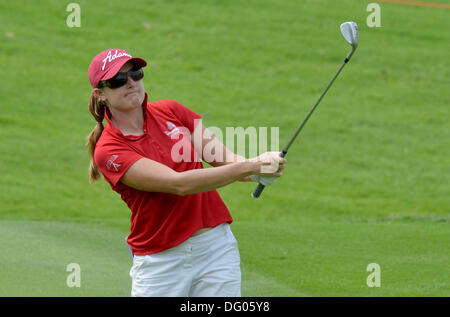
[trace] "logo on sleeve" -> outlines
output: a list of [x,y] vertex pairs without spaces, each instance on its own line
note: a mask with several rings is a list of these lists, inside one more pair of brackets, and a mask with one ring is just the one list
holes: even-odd
[[118,168],[121,165],[113,162],[118,158],[118,155],[112,155],[109,159],[106,164],[106,168],[110,171],[112,166],[114,168],[113,172],[114,171],[118,172]]

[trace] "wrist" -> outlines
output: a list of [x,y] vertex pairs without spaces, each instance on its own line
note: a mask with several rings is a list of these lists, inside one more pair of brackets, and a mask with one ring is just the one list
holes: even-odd
[[251,176],[250,174],[250,176],[246,176],[238,180],[238,181],[243,182],[250,182],[252,181]]
[[251,175],[252,173],[253,175],[253,163],[246,159],[245,161],[234,163],[233,165],[240,170],[241,177],[243,178]]
[[247,175],[257,174],[261,172],[261,168],[263,163],[262,161],[258,160],[258,158],[250,158],[252,159],[247,159],[246,162],[247,162],[249,166],[250,174]]

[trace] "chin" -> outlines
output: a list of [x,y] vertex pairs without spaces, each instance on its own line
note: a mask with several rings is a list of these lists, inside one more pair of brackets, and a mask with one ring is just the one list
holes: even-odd
[[142,102],[144,101],[145,95],[141,95],[136,93],[132,93],[132,94],[126,96],[125,98],[127,102],[130,106],[132,106],[136,107],[141,106]]

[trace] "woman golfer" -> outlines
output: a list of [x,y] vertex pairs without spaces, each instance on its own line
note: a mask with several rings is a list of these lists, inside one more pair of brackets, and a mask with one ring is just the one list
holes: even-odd
[[[123,49],[109,49],[94,56],[87,72],[93,89],[89,109],[97,124],[87,138],[90,157],[90,182],[95,182],[102,174],[113,190],[119,193],[131,211],[131,231],[127,239],[134,256],[130,274],[132,281],[131,296],[241,296],[240,257],[236,240],[229,228],[232,218],[216,189],[237,181],[257,180],[270,186],[280,175],[285,166],[285,159],[279,157],[279,152],[268,152],[256,158],[246,159],[231,152],[204,127],[199,120],[201,116],[173,100],[148,102],[143,83],[143,68],[147,63],[142,59],[133,57]],[[206,144],[213,145],[216,151],[220,150],[228,160],[207,160],[202,154]],[[261,173],[268,165],[278,167],[269,173]],[[211,165],[215,168],[203,168],[201,158]],[[195,131],[200,131],[200,142],[194,142]],[[104,118],[108,123],[103,126]]]

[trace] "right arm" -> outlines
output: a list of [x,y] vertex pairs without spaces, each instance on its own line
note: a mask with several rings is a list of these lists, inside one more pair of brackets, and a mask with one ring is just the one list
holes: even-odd
[[126,185],[139,190],[153,192],[164,192],[183,196],[203,192],[210,191],[224,186],[234,182],[252,174],[259,173],[261,166],[267,164],[261,161],[253,161],[249,160],[229,164],[213,168],[195,169],[182,172],[177,172],[163,164],[147,158],[141,158],[134,163],[125,173],[120,180],[120,181]]

